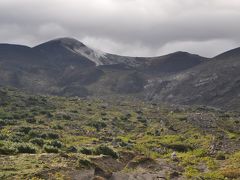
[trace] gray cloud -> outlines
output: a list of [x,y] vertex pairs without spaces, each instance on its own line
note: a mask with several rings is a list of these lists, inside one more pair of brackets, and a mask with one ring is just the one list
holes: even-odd
[[238,22],[240,18],[240,0],[186,0],[182,1],[178,0],[67,0],[0,0],[0,42],[17,43],[33,46],[40,43],[57,37],[66,36],[74,37],[92,47],[108,52],[125,55],[140,56],[153,56],[168,53],[179,50],[192,52],[205,56],[213,56],[226,50],[239,46],[240,42],[240,25]]

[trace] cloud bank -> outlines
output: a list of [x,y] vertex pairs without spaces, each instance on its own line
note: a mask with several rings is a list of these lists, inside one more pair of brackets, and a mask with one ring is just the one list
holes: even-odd
[[155,56],[170,53],[176,51],[187,51],[209,57],[214,56],[226,50],[240,46],[240,0],[186,0],[182,1],[178,0],[66,0],[0,0],[0,42],[5,43],[11,43],[24,44],[33,46],[45,41],[59,37],[66,36],[75,38],[94,48],[107,52],[124,55],[139,56]]

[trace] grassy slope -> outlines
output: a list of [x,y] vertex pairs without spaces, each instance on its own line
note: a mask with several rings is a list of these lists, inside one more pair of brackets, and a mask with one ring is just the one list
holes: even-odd
[[[80,166],[91,166],[92,162],[91,158],[99,156],[98,147],[104,145],[109,147],[120,155],[123,152],[134,152],[134,156],[144,156],[157,160],[161,159],[170,164],[173,163],[180,168],[180,175],[190,179],[193,177],[202,177],[212,179],[224,179],[224,177],[235,178],[240,178],[240,149],[239,145],[240,135],[240,131],[239,127],[240,119],[238,113],[226,112],[209,108],[191,107],[171,107],[155,104],[150,104],[134,100],[110,99],[106,100],[96,99],[88,99],[70,98],[47,96],[31,96],[15,90],[1,89],[0,94],[1,105],[0,108],[0,145],[0,179],[6,179],[19,178],[19,179],[40,177],[45,178],[40,174],[47,174],[51,177],[61,179],[67,178],[69,176],[68,172],[74,173]],[[170,154],[175,151],[178,158],[178,162],[173,162]],[[121,171],[126,172],[133,172],[127,166]],[[24,146],[26,153],[20,147]],[[89,150],[90,154],[83,150]]]

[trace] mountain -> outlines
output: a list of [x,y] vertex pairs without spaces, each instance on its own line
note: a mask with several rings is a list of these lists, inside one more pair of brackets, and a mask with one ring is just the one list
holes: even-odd
[[240,48],[229,51],[212,58],[206,58],[185,52],[177,52],[162,56],[154,57],[135,57],[121,56],[103,52],[89,47],[75,39],[69,38],[58,38],[41,44],[31,48],[26,46],[6,44],[0,44],[0,86],[10,86],[25,90],[32,93],[57,95],[64,96],[95,96],[100,97],[119,96],[140,98],[152,101],[181,104],[195,104],[215,106],[234,110],[239,109],[240,71]]
[[33,48],[35,50],[39,51],[44,55],[45,55],[50,59],[57,59],[62,56],[64,60],[69,59],[73,57],[77,57],[83,61],[92,61],[96,66],[105,65],[121,64],[125,64],[129,66],[136,66],[137,62],[136,62],[135,58],[129,57],[120,56],[107,53],[87,47],[87,46],[77,40],[76,40],[72,38],[68,38],[64,37],[66,38],[61,38],[55,39],[39,45]]
[[[180,73],[175,76],[168,77],[160,83],[153,85],[155,86],[152,98],[156,100],[166,101],[172,103],[195,104],[202,104],[214,106],[219,107],[224,107],[228,109],[239,109],[240,101],[240,93],[240,48],[237,48],[219,55],[207,62]],[[168,85],[160,89],[164,83]]]

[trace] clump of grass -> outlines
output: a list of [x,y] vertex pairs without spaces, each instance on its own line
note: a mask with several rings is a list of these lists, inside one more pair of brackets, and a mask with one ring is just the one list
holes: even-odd
[[185,170],[184,174],[187,178],[191,178],[190,179],[199,177],[200,173],[198,169],[192,166],[189,166],[185,168]]
[[214,179],[219,180],[224,180],[225,178],[221,173],[217,171],[212,171],[214,172],[208,172],[201,175],[202,180],[203,179],[210,180],[216,180]]

